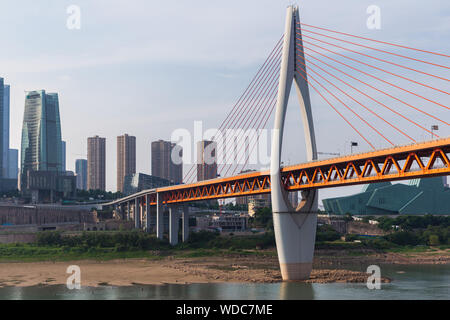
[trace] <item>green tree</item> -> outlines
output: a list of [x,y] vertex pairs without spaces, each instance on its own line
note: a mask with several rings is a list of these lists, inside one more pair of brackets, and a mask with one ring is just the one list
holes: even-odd
[[439,237],[439,236],[434,234],[429,236],[428,244],[431,246],[436,246],[440,244]]

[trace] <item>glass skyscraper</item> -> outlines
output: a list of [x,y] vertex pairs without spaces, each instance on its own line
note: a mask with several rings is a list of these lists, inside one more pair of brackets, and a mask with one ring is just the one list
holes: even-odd
[[0,179],[17,179],[18,177],[17,166],[18,168],[17,149],[9,149],[10,141],[10,86],[5,84],[4,83],[4,79],[0,77],[0,149],[1,153],[0,160]]
[[[1,178],[5,177],[6,173],[7,160],[8,154],[7,150],[5,150],[5,140],[6,136],[5,119],[5,94],[4,79],[0,77],[0,119],[1,117],[0,126],[0,131],[1,135],[0,144],[0,149],[2,153],[1,157],[0,158],[0,178]],[[7,133],[9,136],[9,131]]]
[[61,137],[61,129],[58,97],[58,93],[46,93],[45,90],[27,92],[25,100],[25,107],[22,132],[21,151],[21,184],[25,181],[27,171],[42,171],[63,172],[62,155],[63,148]]
[[2,130],[3,134],[2,143],[2,172],[3,178],[12,178],[9,176],[10,166],[9,156],[10,152],[9,146],[10,140],[10,132],[9,134],[10,128],[10,85],[3,85],[3,102],[2,125]]

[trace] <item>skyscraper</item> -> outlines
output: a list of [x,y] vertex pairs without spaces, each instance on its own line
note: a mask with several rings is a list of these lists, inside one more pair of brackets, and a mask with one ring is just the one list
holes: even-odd
[[82,190],[87,190],[87,171],[88,163],[86,159],[77,159],[75,164],[76,176],[76,183],[77,189]]
[[0,178],[9,179],[18,179],[18,149],[9,149],[10,137],[10,86],[4,84],[4,79],[0,77],[0,109],[1,129],[0,133],[1,145],[1,155]]
[[87,186],[88,190],[106,190],[106,157],[106,138],[102,138],[98,136],[95,136],[88,138],[87,163],[88,161],[87,172],[88,170],[87,180]]
[[124,180],[125,176],[136,173],[136,137],[125,134],[122,136],[118,136],[117,139],[117,191],[123,192],[123,188]]
[[[182,164],[181,160],[182,154],[182,148],[174,143],[167,141],[160,140],[152,142],[151,147],[152,175],[158,177],[168,180],[175,184],[181,184],[183,179],[182,174]],[[177,163],[177,159],[172,159],[172,152],[181,158],[179,158],[179,163]]]
[[61,131],[58,95],[58,93],[46,93],[45,90],[27,92],[25,100],[25,108],[23,122],[21,148],[21,184],[25,183],[27,171],[39,171],[62,172],[62,163],[61,154],[62,150]]
[[205,140],[197,142],[197,181],[201,181],[206,180],[213,179],[217,178],[217,165],[216,150],[217,146],[216,142]]
[[1,133],[0,142],[0,149],[2,153],[0,159],[0,178],[6,178],[8,170],[8,159],[9,137],[9,86],[4,86],[4,79],[0,77],[0,135]]

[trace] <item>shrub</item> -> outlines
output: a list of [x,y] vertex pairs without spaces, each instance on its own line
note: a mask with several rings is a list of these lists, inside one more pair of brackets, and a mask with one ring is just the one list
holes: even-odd
[[428,244],[431,246],[436,246],[440,244],[440,243],[438,235],[437,235],[434,234],[429,236]]
[[395,244],[400,245],[410,245],[415,246],[421,243],[418,235],[412,232],[408,231],[398,231],[400,232],[395,232],[391,234],[384,236],[384,239]]
[[323,241],[332,241],[339,240],[341,236],[341,234],[336,231],[329,225],[323,225],[318,227],[316,235],[316,241],[320,242]]
[[38,245],[42,245],[57,246],[62,244],[62,237],[60,232],[50,231],[45,231],[43,232],[39,232],[37,235],[37,243]]

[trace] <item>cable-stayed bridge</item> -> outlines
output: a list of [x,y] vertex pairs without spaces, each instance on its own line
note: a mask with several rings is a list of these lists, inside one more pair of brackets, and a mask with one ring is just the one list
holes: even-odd
[[[197,165],[193,165],[184,177],[185,184],[147,190],[111,202],[118,212],[134,220],[136,228],[150,229],[150,214],[156,214],[156,233],[159,238],[164,237],[163,206],[167,206],[169,211],[169,239],[172,244],[178,243],[179,209],[182,209],[183,240],[188,239],[188,203],[195,201],[230,198],[267,193],[271,193],[276,242],[282,275],[284,280],[308,278],[311,271],[317,218],[318,190],[323,188],[450,175],[450,138],[438,136],[437,129],[448,133],[450,116],[448,102],[449,70],[448,63],[450,55],[406,46],[301,23],[298,8],[291,6],[287,8],[285,31],[261,67],[222,123],[212,140],[220,142],[214,152],[233,153],[232,163],[216,163],[220,178],[194,182]],[[310,89],[339,120],[363,140],[372,151],[319,161],[313,117],[315,109],[311,107]],[[296,90],[302,119],[306,149],[306,163],[282,167],[281,157],[283,137],[288,101],[293,84]],[[274,118],[270,170],[238,174],[248,167],[249,159],[260,138],[261,131],[272,117]],[[301,190],[302,200],[296,209],[287,201],[287,192]],[[224,132],[237,129],[243,132],[253,129],[255,134],[247,137],[244,133],[228,137]],[[374,142],[377,138],[389,147],[377,150]],[[418,133],[430,136],[433,140],[419,142]],[[426,124],[430,121],[436,124],[430,127]],[[408,141],[403,146],[397,141]]]

